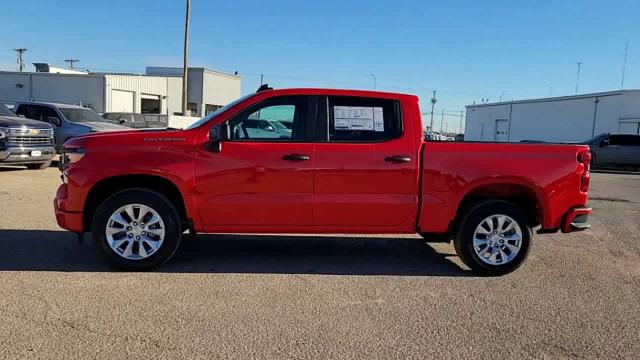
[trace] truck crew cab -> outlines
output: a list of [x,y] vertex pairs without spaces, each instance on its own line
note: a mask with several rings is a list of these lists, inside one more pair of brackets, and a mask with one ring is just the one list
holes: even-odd
[[[62,160],[63,184],[59,187],[54,203],[59,226],[77,233],[91,232],[103,255],[119,268],[138,270],[153,268],[169,259],[177,251],[183,231],[210,233],[419,233],[429,240],[452,240],[462,261],[478,273],[489,275],[506,274],[521,265],[530,250],[533,227],[540,226],[540,232],[585,230],[591,209],[585,207],[589,182],[590,149],[584,145],[424,142],[417,96],[369,91],[314,89],[273,90],[263,86],[257,93],[241,98],[183,130],[128,131],[80,136],[65,142]],[[276,121],[288,129],[275,136],[266,129],[255,130],[262,121]]]

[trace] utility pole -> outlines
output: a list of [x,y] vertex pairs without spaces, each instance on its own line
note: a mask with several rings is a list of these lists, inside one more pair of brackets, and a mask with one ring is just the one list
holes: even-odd
[[622,71],[621,90],[622,89],[624,88],[624,84],[626,68],[628,51],[629,42],[627,41],[625,45],[625,50],[623,66]]
[[13,50],[18,53],[18,57],[17,62],[19,66],[19,72],[23,72],[23,71],[25,67],[23,56],[24,52],[25,52],[29,49],[23,48],[18,48]]
[[264,74],[260,74],[260,85],[263,85],[264,81]]
[[506,90],[502,92],[499,98],[499,102],[502,102],[503,95],[505,94]]
[[436,92],[434,89],[433,94],[433,96],[431,100],[431,118],[430,127],[430,131],[434,131],[433,127],[434,121],[434,108],[437,101],[436,96]]
[[69,68],[72,69],[74,69],[74,63],[79,62],[79,60],[77,59],[65,59],[64,61],[69,64]]
[[462,109],[460,112],[460,117],[459,132],[457,133],[462,134],[462,126],[463,122],[464,112]]
[[444,108],[442,111],[441,117],[440,132],[442,133],[444,129],[443,130],[444,114]]
[[377,80],[375,74],[371,73],[370,72],[370,77],[374,78],[373,79],[373,91],[376,91]]
[[182,115],[186,116],[187,112],[188,96],[188,59],[189,37],[190,15],[191,0],[187,0],[186,3],[185,31],[184,38],[183,78],[182,85],[183,86],[182,93]]
[[580,71],[582,62],[577,62],[577,73],[576,82],[575,93],[577,96],[578,92],[579,84],[580,75]]

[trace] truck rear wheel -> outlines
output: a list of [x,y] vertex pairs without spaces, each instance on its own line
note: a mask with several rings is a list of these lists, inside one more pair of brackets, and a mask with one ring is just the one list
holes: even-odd
[[181,227],[179,215],[172,203],[165,197],[154,191],[143,189],[132,189],[119,192],[105,200],[98,208],[94,216],[92,228],[93,237],[98,243],[98,249],[107,260],[116,267],[121,269],[138,271],[151,269],[167,261],[172,257],[179,247],[181,235]]
[[495,276],[507,274],[517,269],[525,260],[530,250],[532,234],[529,219],[525,212],[512,203],[501,200],[487,200],[471,206],[463,215],[459,224],[459,229],[454,238],[454,247],[461,260],[475,272],[482,275]]

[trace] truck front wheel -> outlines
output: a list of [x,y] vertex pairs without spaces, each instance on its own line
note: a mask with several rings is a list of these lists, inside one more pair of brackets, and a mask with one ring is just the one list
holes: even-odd
[[530,249],[532,235],[530,222],[525,212],[512,203],[501,200],[487,200],[473,205],[462,215],[458,230],[454,237],[454,247],[461,260],[470,268],[477,273],[490,276],[504,275],[517,269],[525,260]]
[[97,241],[99,251],[109,262],[118,268],[137,271],[148,270],[161,264],[171,258],[179,247],[181,235],[181,227],[179,215],[172,203],[164,196],[154,191],[143,189],[132,189],[119,192],[106,199],[98,208],[94,216],[92,228],[93,238]]

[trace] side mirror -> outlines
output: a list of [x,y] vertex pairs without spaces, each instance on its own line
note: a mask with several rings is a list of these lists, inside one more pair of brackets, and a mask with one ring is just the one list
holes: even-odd
[[219,124],[214,126],[210,129],[209,134],[208,148],[213,152],[220,152],[222,148],[222,144],[223,140],[228,140],[228,126],[225,122],[225,124]]
[[48,122],[57,126],[60,126],[60,119],[56,117],[48,117],[46,118],[47,122]]
[[610,145],[610,139],[605,139],[600,143],[600,147],[605,147]]
[[275,129],[272,125],[268,125],[266,128],[266,130],[271,132],[275,131]]

